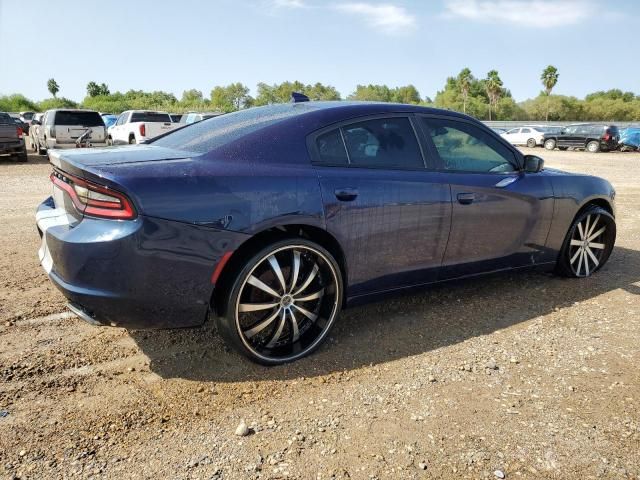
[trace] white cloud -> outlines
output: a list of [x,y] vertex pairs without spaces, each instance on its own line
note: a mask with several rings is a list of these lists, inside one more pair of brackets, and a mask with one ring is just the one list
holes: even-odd
[[592,2],[588,0],[446,0],[445,7],[445,16],[479,21],[509,23],[515,26],[542,28],[550,28],[574,24],[586,18],[590,12],[594,11]]
[[368,25],[385,33],[390,34],[404,33],[414,29],[416,22],[416,18],[402,7],[389,4],[374,4],[359,2],[357,3],[348,3],[335,5],[336,10],[361,17]]
[[274,0],[273,4],[277,7],[286,8],[303,8],[307,7],[307,6],[303,0]]

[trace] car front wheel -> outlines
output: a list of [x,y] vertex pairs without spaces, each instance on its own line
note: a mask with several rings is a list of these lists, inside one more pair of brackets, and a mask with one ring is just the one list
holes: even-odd
[[334,323],[342,305],[343,285],[339,267],[331,254],[321,246],[308,240],[293,238],[273,243],[248,259],[231,285],[229,294],[225,295],[217,320],[218,328],[223,337],[238,351],[252,360],[265,365],[275,365],[293,361],[311,353],[323,342]]
[[560,274],[570,277],[588,277],[603,266],[607,261],[612,251],[616,237],[616,225],[614,217],[606,210],[597,206],[592,206],[580,214],[575,220],[568,232],[561,252],[558,261],[557,269]]
[[554,150],[556,146],[556,141],[552,139],[549,139],[545,141],[544,144],[545,149],[550,150]]

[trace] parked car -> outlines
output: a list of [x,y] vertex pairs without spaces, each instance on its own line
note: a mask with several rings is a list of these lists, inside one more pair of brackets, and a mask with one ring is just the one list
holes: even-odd
[[79,139],[86,139],[91,146],[106,146],[106,129],[102,119],[98,112],[90,110],[74,109],[54,109],[46,111],[39,126],[36,141],[36,150],[43,155],[50,149],[69,148],[77,148]]
[[619,142],[620,150],[623,151],[629,151],[640,150],[640,128],[629,127],[629,128],[624,129],[624,131],[621,135]]
[[183,116],[183,114],[170,114],[171,120],[174,123],[180,123],[181,119]]
[[544,168],[541,157],[525,155],[477,120],[455,112],[410,105],[350,102],[302,102],[245,109],[174,131],[137,148],[121,147],[100,150],[51,151],[53,195],[39,206],[36,217],[42,240],[39,259],[52,281],[69,300],[71,310],[88,322],[133,328],[198,326],[211,313],[226,340],[249,359],[269,365],[295,360],[315,350],[327,336],[341,309],[403,289],[485,273],[536,266],[571,277],[588,277],[605,264],[615,244],[615,189],[605,179]]
[[132,110],[121,113],[115,124],[109,128],[107,140],[110,145],[137,144],[145,142],[170,131],[178,127],[180,125],[172,123],[171,118],[167,112]]
[[118,116],[117,115],[109,114],[101,114],[101,116],[107,129],[115,124],[118,118]]
[[15,124],[21,128],[23,132],[23,135],[27,136],[29,132],[30,129],[29,124],[24,122],[21,118],[17,117],[12,117],[13,120]]
[[530,148],[543,145],[543,139],[545,131],[544,127],[536,126],[525,126],[521,127],[513,128],[501,134],[503,138],[513,145],[525,145]]
[[23,111],[19,113],[19,115],[20,119],[24,122],[30,124],[31,121],[36,113],[31,111]]
[[195,123],[211,118],[222,115],[222,112],[191,112],[187,114],[184,114],[180,120],[180,123],[186,124],[190,124]]
[[568,148],[574,148],[585,149],[590,152],[595,153],[601,151],[610,151],[618,148],[619,134],[618,127],[614,125],[604,124],[577,124],[564,127],[560,133],[546,133],[544,136],[544,147],[549,150],[557,148],[564,151]]
[[9,155],[11,158],[21,162],[26,162],[28,159],[27,153],[24,141],[24,133],[21,127],[17,125],[15,119],[5,112],[0,112],[0,156]]
[[36,152],[37,138],[40,127],[41,129],[41,121],[45,113],[36,113],[31,120],[31,125],[29,131],[28,140],[28,147]]

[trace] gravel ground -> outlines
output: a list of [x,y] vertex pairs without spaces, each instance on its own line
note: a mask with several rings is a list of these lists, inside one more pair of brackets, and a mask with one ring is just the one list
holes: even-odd
[[90,326],[66,313],[62,296],[50,284],[37,262],[39,239],[34,227],[34,209],[50,190],[47,161],[32,155],[28,164],[0,163],[0,231],[3,240],[0,251],[0,478],[182,478],[205,479],[260,478],[569,478],[640,478],[640,154],[557,152],[540,151],[549,166],[608,177],[618,192],[618,244],[607,266],[594,277],[578,281],[537,273],[507,274],[455,283],[344,312],[329,341],[317,354],[291,365],[267,369],[249,363],[226,348],[211,326],[183,331],[131,331]]

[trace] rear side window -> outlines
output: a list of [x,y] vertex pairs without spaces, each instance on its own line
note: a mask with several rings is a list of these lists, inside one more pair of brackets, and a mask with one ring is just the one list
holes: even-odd
[[318,136],[316,140],[316,145],[320,163],[332,165],[348,165],[348,159],[343,140],[341,134],[340,129],[336,129]]
[[347,125],[342,130],[350,164],[355,166],[411,169],[418,168],[425,168],[416,136],[408,118],[392,118],[375,119]]
[[435,118],[422,118],[428,133],[439,155],[445,170],[452,171],[480,173],[498,173],[511,172],[515,170],[516,159],[512,151],[487,132],[471,124],[465,122]]
[[55,114],[55,124],[65,126],[80,126],[91,127],[104,126],[104,123],[100,115],[96,112],[72,111],[57,111]]
[[133,112],[131,116],[131,122],[151,122],[149,123],[157,122],[170,123],[171,121],[170,115],[166,113],[154,112]]

